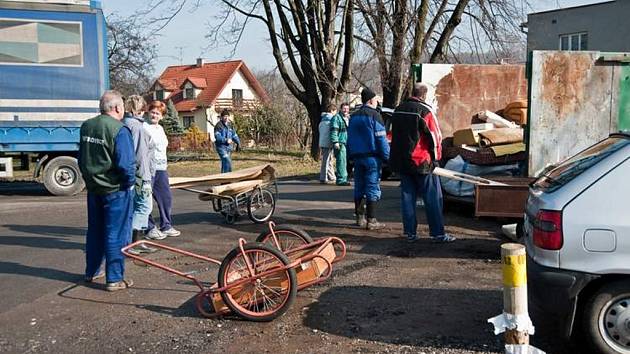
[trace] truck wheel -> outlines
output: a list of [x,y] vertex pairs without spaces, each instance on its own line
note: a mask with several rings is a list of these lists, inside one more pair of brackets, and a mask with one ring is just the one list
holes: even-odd
[[583,320],[583,327],[586,337],[587,343],[590,345],[593,352],[611,354],[626,354],[630,353],[630,285],[627,279],[610,283],[605,285],[589,298],[585,305]]
[[74,195],[82,191],[85,186],[85,182],[81,176],[77,161],[77,159],[69,156],[60,156],[51,160],[44,169],[43,174],[43,182],[47,190],[53,195],[62,196]]

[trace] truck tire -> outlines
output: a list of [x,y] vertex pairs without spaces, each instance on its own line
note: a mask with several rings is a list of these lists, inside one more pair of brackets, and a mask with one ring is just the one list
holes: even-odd
[[52,194],[58,196],[65,196],[74,195],[82,191],[85,187],[85,183],[81,175],[76,158],[65,156],[59,156],[47,163],[43,172],[43,181],[45,188]]
[[627,279],[609,283],[603,286],[594,294],[589,298],[585,304],[582,323],[586,341],[589,345],[592,352],[607,354],[630,353],[630,328],[628,328],[630,313],[630,285]]

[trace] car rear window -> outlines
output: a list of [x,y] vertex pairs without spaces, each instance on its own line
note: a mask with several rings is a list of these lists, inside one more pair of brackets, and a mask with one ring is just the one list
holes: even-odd
[[593,166],[620,149],[630,144],[630,139],[626,136],[612,136],[588,148],[568,159],[561,162],[545,172],[534,182],[533,187],[548,192],[552,192],[566,184],[581,174],[589,168]]

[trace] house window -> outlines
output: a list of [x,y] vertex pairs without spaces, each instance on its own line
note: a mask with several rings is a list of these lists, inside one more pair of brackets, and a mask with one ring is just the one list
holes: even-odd
[[191,127],[194,122],[194,116],[184,116],[183,119],[183,124],[185,129],[187,129]]
[[574,51],[583,50],[588,50],[588,33],[576,33],[572,34],[560,35],[560,42],[559,44],[560,50],[570,50]]
[[165,100],[164,99],[164,90],[156,90],[156,95],[155,99],[161,101]]
[[195,98],[194,95],[194,88],[186,88],[185,91],[185,98],[187,99],[191,99]]
[[232,92],[232,102],[234,107],[241,107],[243,103],[243,90],[239,89],[233,89]]

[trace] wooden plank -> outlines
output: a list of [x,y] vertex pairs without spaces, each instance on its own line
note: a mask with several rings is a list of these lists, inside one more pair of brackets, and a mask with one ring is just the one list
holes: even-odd
[[471,183],[477,185],[505,185],[505,183],[495,181],[480,177],[458,172],[438,167],[433,170],[433,174],[443,177],[457,180]]
[[275,179],[275,170],[271,164],[265,164],[227,173],[223,173],[198,177],[175,177],[169,178],[170,187],[174,189],[183,188],[187,188],[200,185],[218,185],[256,179],[261,179],[265,181],[271,181]]

